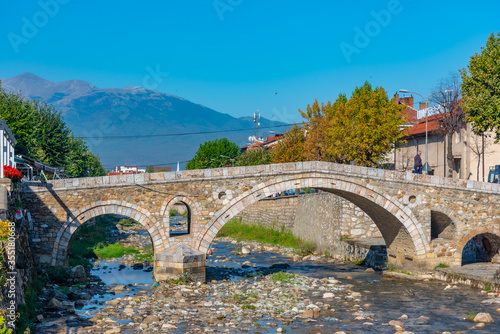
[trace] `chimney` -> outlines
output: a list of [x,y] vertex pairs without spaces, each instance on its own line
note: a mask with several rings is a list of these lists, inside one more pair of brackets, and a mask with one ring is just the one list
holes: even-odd
[[398,105],[399,103],[399,99],[400,101],[399,97],[399,93],[398,95],[397,91],[394,95],[395,101]]
[[421,110],[427,108],[427,103],[423,102],[420,102],[419,105],[419,110]]
[[414,100],[413,96],[408,96],[410,97],[404,97],[400,98],[400,102],[403,104],[405,104],[411,107],[412,109],[414,106]]

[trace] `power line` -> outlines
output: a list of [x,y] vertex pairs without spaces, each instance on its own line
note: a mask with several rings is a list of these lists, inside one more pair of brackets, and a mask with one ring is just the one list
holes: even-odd
[[[183,133],[159,134],[139,135],[127,135],[105,136],[95,136],[79,137],[85,139],[135,139],[140,138],[163,137],[181,136],[192,135],[209,134],[220,133],[231,132],[250,131],[255,129],[247,128],[245,129],[219,130],[215,131],[195,132]],[[285,127],[292,126],[297,123],[291,124],[285,124],[272,126],[262,127],[260,128],[268,128]]]

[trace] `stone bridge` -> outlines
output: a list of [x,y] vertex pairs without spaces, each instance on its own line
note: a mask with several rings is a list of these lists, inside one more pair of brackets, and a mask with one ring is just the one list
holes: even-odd
[[[23,182],[23,199],[32,215],[31,240],[39,265],[64,265],[67,261],[68,249],[72,236],[79,226],[94,217],[105,214],[128,216],[143,225],[149,232],[154,245],[156,278],[160,279],[186,272],[204,277],[205,255],[218,232],[226,222],[250,205],[275,193],[298,188],[315,188],[335,194],[353,203],[367,214],[377,226],[387,245],[388,261],[396,267],[431,268],[440,262],[459,267],[462,263],[462,252],[468,241],[477,236],[486,236],[489,242],[485,247],[491,256],[498,253],[500,246],[499,184],[486,183],[324,162],[300,162],[293,163],[144,174],[56,180],[45,183]],[[188,207],[188,233],[177,235],[170,232],[169,211],[179,201]]]

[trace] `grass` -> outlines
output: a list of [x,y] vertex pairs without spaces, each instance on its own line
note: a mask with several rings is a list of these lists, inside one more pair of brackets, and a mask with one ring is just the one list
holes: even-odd
[[104,215],[96,218],[96,224],[85,224],[77,230],[71,240],[69,252],[69,266],[83,265],[85,267],[91,267],[93,260],[98,258],[102,259],[109,258],[117,258],[127,254],[136,254],[136,260],[141,261],[147,261],[152,262],[153,258],[153,252],[152,248],[138,249],[134,247],[126,246],[120,243],[107,244],[106,240],[106,236],[110,228],[115,226],[117,222],[124,227],[132,227],[140,224],[135,221],[126,217],[118,221],[116,216],[110,216]]
[[476,317],[476,312],[474,310],[470,310],[468,314],[465,319],[469,321],[474,321],[475,315]]
[[485,287],[484,290],[485,291],[490,291],[491,289],[491,283],[489,282],[487,282]]
[[225,224],[219,232],[217,236],[225,236],[234,238],[239,241],[244,240],[283,246],[296,249],[300,255],[306,255],[314,253],[316,250],[316,246],[311,242],[306,242],[296,237],[291,233],[282,227],[280,231],[260,225],[247,225],[236,219],[232,219],[227,223]]
[[271,273],[271,277],[270,277],[273,282],[290,283],[297,277],[297,275],[280,271],[272,274]]
[[97,245],[93,250],[99,259],[114,258],[118,258],[128,254],[136,254],[140,251],[134,247],[124,245],[120,243],[116,243],[107,245],[101,244]]
[[435,270],[439,268],[448,268],[449,266],[449,264],[443,263],[442,262],[440,263],[434,267],[434,271]]

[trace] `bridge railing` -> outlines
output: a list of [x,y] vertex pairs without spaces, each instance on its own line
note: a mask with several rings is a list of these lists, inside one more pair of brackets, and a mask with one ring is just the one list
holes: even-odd
[[45,182],[23,182],[23,191],[46,191],[50,189],[72,189],[94,187],[102,187],[169,182],[182,182],[207,179],[224,179],[280,175],[287,175],[303,173],[317,173],[347,176],[351,178],[367,178],[409,183],[427,184],[447,188],[456,188],[484,192],[498,192],[499,188],[497,184],[460,179],[449,178],[440,176],[416,174],[412,173],[358,166],[348,165],[317,161],[302,162],[221,168],[152,173],[108,176],[52,180]]

